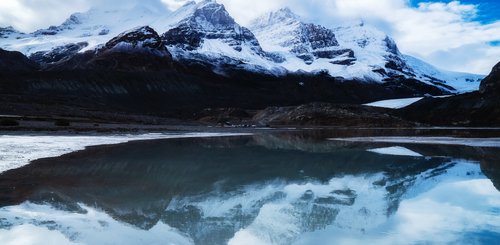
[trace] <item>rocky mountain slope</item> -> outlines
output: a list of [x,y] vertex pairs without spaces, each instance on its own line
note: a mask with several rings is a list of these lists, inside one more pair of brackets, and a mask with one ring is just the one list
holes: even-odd
[[500,126],[500,62],[492,70],[490,74],[481,82],[481,90],[475,92],[444,98],[428,98],[420,101],[400,111],[402,116],[409,120],[418,121],[436,125],[471,126]]

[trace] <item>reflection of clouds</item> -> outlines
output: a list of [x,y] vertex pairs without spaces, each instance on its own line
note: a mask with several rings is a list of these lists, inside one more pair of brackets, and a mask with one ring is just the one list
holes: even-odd
[[155,226],[149,230],[143,230],[117,221],[107,214],[99,210],[84,206],[81,207],[86,211],[79,213],[57,210],[46,205],[40,205],[29,203],[25,203],[20,205],[0,209],[0,227],[5,226],[11,226],[11,229],[5,230],[4,228],[0,229],[0,244],[5,245],[36,244],[87,244],[91,245],[96,244],[121,244],[125,245],[130,244],[178,244],[176,245],[192,244],[192,241],[180,234],[174,229],[160,222]]
[[55,231],[50,231],[49,229],[36,226],[29,224],[14,227],[10,231],[0,230],[0,244],[7,245],[18,245],[22,244],[26,245],[31,244],[39,244],[41,240],[46,244],[56,244],[60,245],[75,244],[71,242],[59,232]]
[[[335,228],[316,233],[303,238],[298,244],[305,244],[309,243],[322,244],[328,243],[333,244],[375,244],[425,244],[429,242],[436,243],[458,243],[470,238],[471,234],[479,234],[483,231],[500,230],[500,217],[498,212],[491,211],[500,205],[500,194],[488,179],[477,179],[475,180],[463,180],[440,185],[435,188],[412,199],[402,201],[398,212],[390,219],[385,227],[369,231],[364,235],[343,239],[331,234],[338,232]],[[382,230],[391,230],[391,234],[384,234]]]
[[[264,204],[258,211],[257,215],[250,225],[238,231],[228,243],[233,245],[248,244],[290,244],[305,233],[323,229],[331,225],[348,230],[359,230],[368,227],[376,227],[386,221],[385,211],[387,207],[386,193],[385,187],[373,185],[374,182],[383,178],[382,174],[371,175],[347,176],[331,179],[327,184],[317,183],[293,184],[279,187],[275,190],[286,194],[282,200]],[[257,196],[260,190],[255,188],[249,196]]]

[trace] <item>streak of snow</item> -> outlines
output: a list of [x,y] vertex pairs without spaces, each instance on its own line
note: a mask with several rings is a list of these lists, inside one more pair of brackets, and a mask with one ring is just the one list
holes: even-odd
[[183,134],[148,134],[134,135],[130,134],[126,135],[98,136],[56,136],[0,135],[0,173],[12,169],[18,168],[28,164],[31,161],[42,158],[55,157],[68,153],[84,149],[88,146],[113,144],[117,144],[137,140],[164,139],[210,137],[240,136],[249,134],[223,133],[187,133]]

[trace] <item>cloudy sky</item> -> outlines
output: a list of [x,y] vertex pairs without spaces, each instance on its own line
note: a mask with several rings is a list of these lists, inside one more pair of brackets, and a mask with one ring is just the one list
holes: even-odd
[[[266,12],[287,6],[307,20],[317,22],[331,27],[346,21],[362,20],[383,30],[395,39],[402,52],[421,58],[439,67],[450,70],[487,74],[493,65],[500,61],[500,0],[464,0],[458,1],[438,0],[257,0],[217,0],[223,3],[231,14],[240,24],[245,25],[252,19]],[[72,13],[84,11],[96,5],[114,5],[119,6],[127,3],[162,2],[166,9],[174,10],[186,2],[185,0],[0,0],[0,26],[12,26],[23,31],[28,32],[51,25],[58,25]]]

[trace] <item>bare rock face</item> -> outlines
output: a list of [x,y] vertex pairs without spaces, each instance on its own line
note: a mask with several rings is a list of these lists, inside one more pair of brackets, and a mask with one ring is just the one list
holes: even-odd
[[233,18],[229,15],[224,6],[213,1],[205,1],[193,7],[196,8],[192,14],[184,19],[175,27],[174,27],[161,36],[168,46],[173,46],[187,51],[195,50],[201,47],[205,39],[213,40],[217,39],[227,44],[237,51],[241,51],[244,44],[249,45],[254,52],[263,53],[263,52],[256,38],[248,29],[237,24]]
[[123,33],[107,42],[104,46],[99,52],[123,52],[136,53],[134,52],[144,53],[144,52],[160,56],[170,56],[170,54],[166,48],[164,43],[159,35],[155,30],[148,26],[143,26]]
[[28,57],[33,61],[43,66],[47,66],[53,64],[66,61],[70,59],[79,52],[79,51],[88,46],[88,42],[83,42],[79,43],[69,44],[63,46],[59,46],[47,51],[43,51],[35,52]]
[[148,26],[143,26],[123,33],[112,39],[101,47],[96,49],[77,54],[65,61],[56,63],[49,67],[49,70],[70,70],[79,69],[123,71],[151,71],[168,70],[172,68],[173,64],[172,57],[158,33]]
[[485,93],[500,93],[500,63],[499,61],[493,68],[491,72],[481,83],[480,89],[480,93],[484,94]]
[[19,34],[17,35],[23,34],[14,29],[12,26],[7,26],[9,27],[0,27],[0,38],[8,38],[12,35]]

